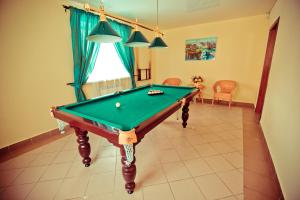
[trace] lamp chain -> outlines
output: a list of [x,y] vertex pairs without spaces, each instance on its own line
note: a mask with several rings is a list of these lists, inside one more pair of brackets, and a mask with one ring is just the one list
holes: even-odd
[[100,10],[104,10],[104,4],[103,0],[100,0]]
[[158,0],[157,1],[157,23],[156,24],[158,28]]

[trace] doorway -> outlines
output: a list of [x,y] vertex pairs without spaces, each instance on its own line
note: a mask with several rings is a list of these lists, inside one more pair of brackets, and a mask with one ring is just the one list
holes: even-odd
[[266,50],[264,64],[261,79],[259,92],[256,106],[255,111],[258,115],[260,120],[262,112],[265,98],[269,76],[272,60],[274,48],[277,34],[278,27],[280,18],[278,18],[271,27],[269,31],[268,41]]

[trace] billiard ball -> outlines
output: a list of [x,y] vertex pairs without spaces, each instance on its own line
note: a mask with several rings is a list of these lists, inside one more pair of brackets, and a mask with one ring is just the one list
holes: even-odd
[[118,101],[115,106],[116,106],[118,109],[121,105]]

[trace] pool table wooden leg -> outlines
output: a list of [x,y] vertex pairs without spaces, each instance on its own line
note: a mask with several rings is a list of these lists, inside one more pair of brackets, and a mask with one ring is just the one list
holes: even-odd
[[135,155],[134,157],[135,149],[135,147],[133,147],[133,154],[134,158],[130,165],[126,164],[126,154],[124,148],[125,147],[120,147],[120,152],[122,157],[121,159],[122,167],[122,171],[123,177],[126,183],[125,184],[125,188],[129,194],[132,194],[134,190],[135,186],[135,184],[134,180],[136,176]]
[[91,158],[89,157],[91,150],[89,142],[88,143],[89,137],[87,135],[88,133],[89,132],[76,127],[74,127],[76,135],[77,135],[77,141],[79,145],[78,148],[80,154],[83,159],[82,161],[85,166],[86,167],[90,166]]
[[187,124],[187,121],[189,117],[189,109],[190,101],[186,101],[182,109],[182,124],[183,128],[186,128]]

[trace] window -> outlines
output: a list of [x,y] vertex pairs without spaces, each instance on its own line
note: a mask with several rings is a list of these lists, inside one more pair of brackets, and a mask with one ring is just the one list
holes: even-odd
[[92,82],[111,80],[122,78],[131,77],[125,68],[125,67],[120,59],[118,54],[113,44],[111,43],[101,43],[98,56],[96,60],[95,66],[87,82],[89,83]]

